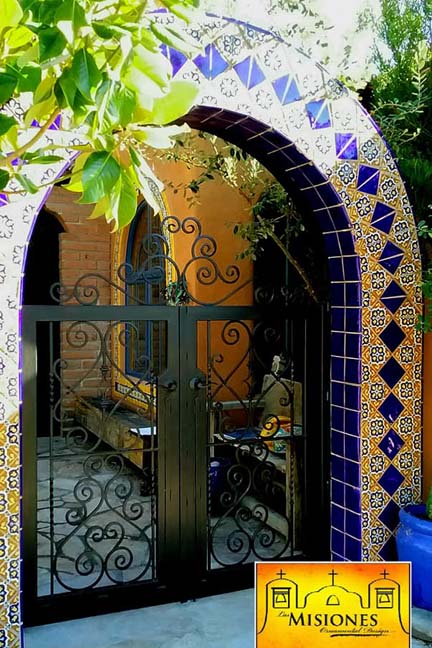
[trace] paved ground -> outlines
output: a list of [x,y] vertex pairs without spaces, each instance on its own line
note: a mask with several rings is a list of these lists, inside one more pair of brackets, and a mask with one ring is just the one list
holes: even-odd
[[[244,591],[215,596],[184,604],[178,603],[89,618],[27,629],[25,633],[25,648],[67,648],[82,648],[88,646],[96,648],[252,648],[254,644],[253,635],[253,590]],[[432,613],[424,610],[414,609],[412,620],[413,639],[412,648],[432,647]]]

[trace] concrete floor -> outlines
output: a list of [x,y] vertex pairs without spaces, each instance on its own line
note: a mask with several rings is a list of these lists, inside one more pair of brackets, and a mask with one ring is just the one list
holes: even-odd
[[25,648],[84,648],[88,647],[99,648],[254,648],[254,599],[253,590],[246,590],[197,600],[183,604],[177,603],[82,619],[26,629],[24,634]]

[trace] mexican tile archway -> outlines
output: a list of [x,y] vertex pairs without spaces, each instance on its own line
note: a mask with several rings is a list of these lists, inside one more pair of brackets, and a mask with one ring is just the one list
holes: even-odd
[[[421,305],[419,252],[413,215],[395,161],[372,119],[342,85],[304,55],[273,34],[253,26],[223,18],[207,17],[202,23],[187,27],[191,36],[201,42],[203,52],[191,61],[176,51],[165,49],[177,77],[197,80],[201,89],[199,104],[185,119],[188,123],[241,145],[263,163],[289,191],[294,185],[321,225],[328,255],[331,283],[331,547],[334,560],[373,560],[391,557],[399,507],[420,498],[421,398],[421,333],[414,327]],[[0,371],[3,388],[0,417],[0,646],[20,646],[20,438],[19,411],[21,398],[20,363],[20,311],[23,264],[32,226],[48,194],[41,192],[8,204],[6,196],[0,196]],[[35,183],[58,177],[63,169],[56,166],[35,168]],[[56,126],[45,136],[53,142],[72,143],[73,138]],[[156,18],[162,22],[175,20],[162,12]]]

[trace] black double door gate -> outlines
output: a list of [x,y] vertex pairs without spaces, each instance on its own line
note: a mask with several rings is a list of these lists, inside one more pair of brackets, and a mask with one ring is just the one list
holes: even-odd
[[24,622],[29,625],[176,600],[186,600],[212,593],[252,586],[254,560],[322,559],[328,556],[328,507],[327,474],[328,430],[325,351],[326,309],[320,306],[293,309],[278,302],[252,306],[184,304],[174,305],[171,294],[165,305],[97,305],[89,287],[60,299],[57,305],[23,307],[23,455]]

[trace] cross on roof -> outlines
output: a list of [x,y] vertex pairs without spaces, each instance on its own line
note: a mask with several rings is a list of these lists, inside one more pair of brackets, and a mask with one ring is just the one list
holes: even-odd
[[334,579],[337,574],[338,576],[338,573],[334,571],[334,569],[332,569],[332,570],[333,571],[329,572],[329,574],[332,578],[332,586],[334,586]]
[[382,575],[385,580],[386,578],[389,574],[389,571],[388,573],[384,567],[384,571],[379,574]]
[[286,573],[282,571],[282,570],[281,568],[280,573],[279,571],[276,575],[281,579],[285,576]]

